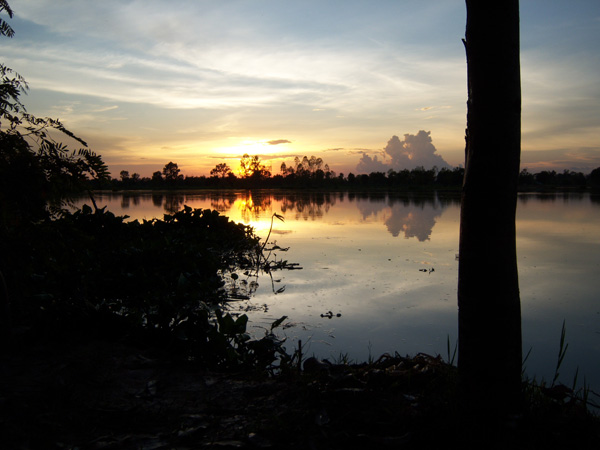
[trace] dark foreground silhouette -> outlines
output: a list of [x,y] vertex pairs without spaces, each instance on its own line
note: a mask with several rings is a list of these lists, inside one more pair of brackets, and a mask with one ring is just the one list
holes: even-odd
[[15,344],[3,355],[0,373],[1,439],[3,448],[60,449],[68,448],[91,449],[275,448],[298,449],[395,448],[438,448],[476,444],[482,448],[540,449],[557,448],[597,449],[600,442],[599,421],[587,412],[581,403],[561,398],[559,390],[530,392],[523,417],[510,423],[487,423],[482,419],[476,428],[461,422],[457,406],[455,368],[438,357],[420,354],[410,358],[386,355],[369,364],[337,365],[311,359],[305,360],[303,372],[290,371],[274,377],[252,370],[226,372],[209,370],[197,363],[181,360],[172,346],[155,343],[146,333],[117,332],[108,340],[101,337],[103,327],[115,325],[108,323],[87,323],[85,332],[39,335],[29,332],[15,338]]
[[267,278],[273,271],[297,267],[284,261],[268,260],[273,249],[256,237],[248,227],[233,223],[215,211],[186,208],[160,220],[129,222],[104,210],[85,207],[74,213],[64,213],[61,218],[8,230],[3,243],[3,273],[7,281],[4,298],[11,292],[12,326],[3,328],[6,338],[0,341],[0,449],[109,449],[284,448],[288,449],[425,448],[458,445],[486,448],[599,448],[599,421],[585,410],[581,398],[561,387],[546,389],[525,384],[527,401],[524,416],[507,422],[459,410],[455,367],[436,357],[421,354],[410,358],[385,355],[370,364],[342,365],[307,359],[298,350],[288,354],[273,331],[286,317],[276,320],[262,339],[248,339],[246,314],[227,314],[227,299],[250,294],[258,269]]

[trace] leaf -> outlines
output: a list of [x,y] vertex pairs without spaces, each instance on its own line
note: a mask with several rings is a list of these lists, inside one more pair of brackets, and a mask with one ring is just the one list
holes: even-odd
[[5,20],[0,19],[0,35],[6,36],[10,38],[14,37],[14,31],[10,25],[4,21]]
[[235,323],[232,317],[229,313],[224,316],[223,317],[221,311],[217,309],[217,321],[219,326],[219,330],[222,334],[227,335],[233,335],[235,328]]
[[248,321],[248,317],[246,314],[242,314],[244,315],[239,316],[235,322],[235,333],[238,334],[244,334],[246,331],[246,329]]
[[190,284],[188,279],[184,273],[180,273],[179,278],[178,276],[177,288],[180,289],[184,289]]
[[285,315],[275,321],[271,324],[271,331],[281,325],[281,324],[289,317]]

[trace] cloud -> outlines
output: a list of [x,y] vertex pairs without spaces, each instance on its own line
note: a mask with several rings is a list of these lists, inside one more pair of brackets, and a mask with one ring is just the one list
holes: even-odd
[[[36,0],[23,6],[18,12],[28,28],[28,33],[19,34],[19,42],[11,42],[15,59],[27,60],[27,77],[33,86],[67,94],[92,95],[114,101],[148,104],[173,109],[221,109],[260,105],[300,105],[308,111],[330,111],[323,120],[331,120],[343,110],[346,117],[397,108],[396,94],[412,106],[446,97],[449,92],[456,102],[465,103],[453,84],[464,82],[462,47],[455,45],[458,56],[439,51],[440,46],[423,44],[424,48],[436,50],[435,58],[416,50],[412,54],[405,45],[400,52],[383,39],[377,46],[364,37],[373,35],[372,23],[381,23],[382,17],[394,31],[393,43],[399,42],[398,32],[411,36],[407,26],[399,30],[390,18],[406,8],[391,2],[385,14],[360,2],[346,2],[343,13],[332,3],[316,1],[314,9],[301,2],[294,7],[274,5],[267,10],[241,2],[198,2],[174,1],[169,9],[157,0],[83,2]],[[42,33],[46,39],[20,46],[20,40],[33,35]],[[427,8],[422,14],[441,17],[439,7],[434,10]],[[298,21],[290,25],[290,8],[296,9]],[[363,12],[373,15],[372,22],[365,22]],[[352,23],[351,27],[339,20],[340,14]],[[332,33],[332,26],[341,26],[340,33]],[[361,70],[356,69],[356,60],[361,60]],[[437,78],[439,73],[445,74],[442,81]],[[6,53],[0,42],[0,53]],[[349,11],[362,11],[356,16]],[[447,27],[453,22],[444,20]],[[461,13],[460,8],[449,7]]]
[[290,143],[292,142],[286,139],[276,139],[278,140],[273,140],[267,141],[267,144],[272,145],[276,145]]
[[581,148],[567,149],[568,148],[547,150],[533,151],[523,150],[521,158],[521,168],[526,168],[531,172],[538,172],[544,170],[553,170],[557,171],[570,170],[578,172],[588,173],[600,166],[600,147],[579,147]]
[[390,166],[379,160],[376,154],[372,159],[368,154],[364,153],[359,162],[356,168],[356,170],[360,173],[383,172],[387,172],[390,168]]
[[432,169],[435,165],[438,169],[445,168],[450,168],[450,165],[438,154],[430,136],[430,131],[421,130],[415,135],[405,133],[403,141],[394,135],[388,142],[383,151],[385,159],[389,159],[389,163],[378,159],[377,155],[372,158],[366,153],[363,154],[357,166],[358,173],[382,172],[386,172],[390,169],[397,171],[406,169],[411,170],[421,166],[427,169]]
[[114,106],[101,107],[97,109],[94,111],[92,111],[98,113],[101,112],[105,112],[115,110],[119,108],[120,107],[116,105],[112,105]]

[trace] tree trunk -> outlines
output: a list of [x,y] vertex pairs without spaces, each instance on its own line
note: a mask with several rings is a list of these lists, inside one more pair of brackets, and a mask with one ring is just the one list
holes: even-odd
[[10,304],[7,286],[2,272],[0,269],[0,339],[2,343],[0,345],[0,353],[8,347],[12,334]]
[[519,412],[521,407],[521,317],[517,267],[515,221],[519,167],[520,163],[521,105],[519,39],[519,0],[489,2],[466,0],[467,12],[466,37],[465,42],[468,70],[468,100],[465,171],[462,193],[460,235],[458,291],[459,321],[459,370],[460,384],[464,405],[472,414],[505,415]]

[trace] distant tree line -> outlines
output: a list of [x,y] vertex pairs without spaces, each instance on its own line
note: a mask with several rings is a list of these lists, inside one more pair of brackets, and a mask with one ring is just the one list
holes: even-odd
[[[100,181],[93,181],[93,189],[174,189],[209,188],[286,188],[299,189],[310,188],[337,189],[365,189],[369,188],[388,189],[420,189],[424,188],[443,189],[459,189],[462,185],[465,170],[461,167],[436,169],[420,167],[410,170],[375,172],[368,174],[341,173],[337,174],[320,158],[313,156],[296,157],[293,164],[282,163],[279,173],[273,175],[272,170],[263,163],[258,156],[250,156],[246,154],[241,158],[238,174],[225,162],[217,164],[211,171],[209,176],[184,176],[176,163],[172,162],[167,163],[162,170],[154,172],[152,177],[142,177],[137,173],[122,170],[117,178]],[[531,173],[525,168],[519,174],[519,189],[524,190],[536,190],[566,188],[571,189],[600,188],[600,167],[587,174],[566,170],[562,172],[546,171]]]
[[522,170],[519,175],[519,187],[537,187],[572,188],[584,188],[589,187],[596,188],[600,187],[600,167],[595,169],[588,175],[578,172],[567,170],[566,169],[562,172],[550,171],[543,171],[534,174],[529,172],[526,168]]

